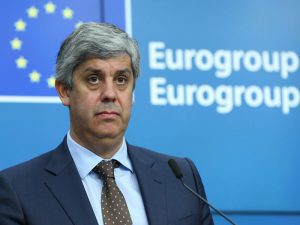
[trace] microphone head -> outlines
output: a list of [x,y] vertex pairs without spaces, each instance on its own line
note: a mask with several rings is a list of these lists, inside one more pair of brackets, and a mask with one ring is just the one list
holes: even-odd
[[178,165],[174,159],[169,159],[168,162],[169,167],[171,168],[173,172],[177,179],[182,179],[183,175]]

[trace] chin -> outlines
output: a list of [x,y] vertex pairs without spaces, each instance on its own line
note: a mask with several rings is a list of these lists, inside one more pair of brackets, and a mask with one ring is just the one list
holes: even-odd
[[124,135],[125,131],[126,128],[122,126],[121,128],[119,125],[113,124],[103,124],[96,127],[93,128],[95,129],[92,129],[93,134],[99,138],[116,138],[121,137]]
[[99,139],[104,139],[106,138],[111,139],[116,138],[122,135],[122,132],[112,131],[104,130],[106,131],[100,130],[102,131],[98,131],[96,134]]

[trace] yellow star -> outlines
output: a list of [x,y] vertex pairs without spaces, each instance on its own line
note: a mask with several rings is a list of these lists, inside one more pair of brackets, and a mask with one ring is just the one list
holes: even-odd
[[38,16],[39,11],[35,6],[31,6],[31,7],[27,9],[27,13],[29,18],[37,18]]
[[17,59],[15,60],[17,61],[15,61],[17,65],[17,68],[21,69],[25,69],[27,66],[28,60],[26,59],[22,56],[21,56]]
[[83,23],[84,22],[80,21],[76,23],[75,26],[76,29],[80,27]]
[[39,73],[35,70],[33,71],[29,74],[30,80],[32,83],[36,83],[40,82],[40,80],[41,74]]
[[47,80],[48,86],[50,88],[54,88],[55,86],[55,77],[54,76],[50,76]]
[[17,31],[25,31],[26,27],[26,23],[21,19],[20,19],[14,23],[16,30]]
[[73,17],[74,12],[71,8],[67,7],[68,8],[65,8],[62,12],[64,19],[72,19]]
[[20,50],[22,46],[22,41],[20,39],[16,38],[14,38],[14,39],[10,41],[11,46],[13,50]]
[[44,5],[45,11],[47,14],[51,14],[55,13],[56,7],[55,3],[54,5],[51,1],[49,2],[48,3]]

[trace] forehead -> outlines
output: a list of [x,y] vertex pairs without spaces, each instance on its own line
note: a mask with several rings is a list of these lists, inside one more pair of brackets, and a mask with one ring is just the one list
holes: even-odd
[[105,59],[97,58],[95,57],[86,59],[75,68],[74,72],[78,71],[79,72],[84,72],[88,70],[108,70],[106,69],[113,70],[124,70],[128,71],[132,73],[132,69],[131,58],[126,54],[123,55]]

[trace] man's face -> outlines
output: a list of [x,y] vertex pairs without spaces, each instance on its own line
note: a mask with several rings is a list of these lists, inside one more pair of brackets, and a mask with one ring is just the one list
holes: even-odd
[[128,55],[124,55],[108,59],[103,59],[93,58],[85,61],[74,70],[73,75],[72,90],[66,90],[66,96],[65,98],[60,94],[63,104],[70,107],[71,131],[76,137],[77,141],[84,146],[89,145],[88,141],[115,140],[120,141],[125,133],[130,117],[133,93],[134,79],[131,64],[131,60]]

